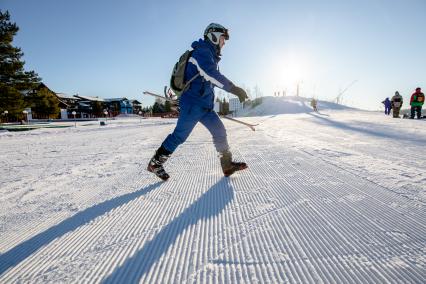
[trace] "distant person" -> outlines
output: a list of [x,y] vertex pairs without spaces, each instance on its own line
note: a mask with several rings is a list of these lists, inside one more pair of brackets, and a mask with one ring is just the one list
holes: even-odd
[[[223,75],[219,72],[218,65],[221,54],[221,50],[229,38],[228,30],[221,25],[213,23],[208,25],[204,32],[204,38],[192,43],[193,51],[186,67],[184,76],[187,81],[191,79],[189,85],[182,94],[180,98],[180,112],[176,127],[172,133],[168,135],[149,162],[147,170],[154,173],[163,180],[167,180],[169,176],[164,169],[163,165],[180,144],[184,143],[198,122],[204,125],[211,134],[216,149],[219,154],[223,175],[228,176],[237,171],[247,168],[246,163],[233,161],[228,143],[226,130],[218,115],[214,110],[214,86],[218,87],[237,96],[241,102],[244,102],[248,97],[245,91],[241,88],[235,85]],[[194,160],[198,160],[197,157],[190,157]]]
[[385,108],[385,115],[389,115],[390,114],[391,106],[391,102],[388,97],[383,101],[381,102],[384,104]]
[[403,103],[403,99],[401,95],[400,95],[398,91],[396,91],[394,96],[392,97],[391,102],[392,110],[394,119],[395,118],[399,118],[400,109],[401,109]]
[[318,111],[317,106],[317,100],[316,100],[313,98],[312,97],[311,104],[311,105],[314,111],[317,112]]
[[417,118],[420,119],[421,117],[421,112],[423,104],[424,104],[425,98],[424,94],[421,92],[421,88],[419,86],[412,95],[410,100],[411,110],[411,114],[410,118],[413,119],[414,119],[415,114],[417,111]]

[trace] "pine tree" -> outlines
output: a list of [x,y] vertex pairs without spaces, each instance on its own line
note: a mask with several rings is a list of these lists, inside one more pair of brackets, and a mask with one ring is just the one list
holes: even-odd
[[92,111],[93,115],[97,117],[101,117],[103,115],[104,105],[103,103],[99,101],[95,101],[92,105]]
[[11,117],[19,117],[26,104],[23,96],[23,92],[34,89],[40,83],[40,79],[34,71],[24,72],[24,66],[25,62],[20,60],[23,54],[20,48],[12,46],[12,42],[19,29],[16,24],[10,22],[10,15],[8,11],[4,12],[0,11],[0,112],[8,111]]
[[16,119],[21,117],[22,111],[27,105],[22,94],[14,88],[8,86],[0,81],[0,111],[2,115],[7,109],[9,119]]
[[42,88],[28,95],[27,100],[33,112],[39,117],[36,118],[51,118],[51,117],[55,118],[60,114],[59,102],[55,94],[50,91],[46,88]]
[[170,101],[166,101],[164,104],[164,111],[167,112],[171,112],[172,108],[171,110],[171,103]]
[[164,105],[160,102],[156,101],[153,106],[152,108],[152,112],[155,113],[163,113],[164,111]]

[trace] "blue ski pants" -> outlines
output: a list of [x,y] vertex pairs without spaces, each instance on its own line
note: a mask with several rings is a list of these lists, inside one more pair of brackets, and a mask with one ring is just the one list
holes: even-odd
[[165,149],[173,153],[180,144],[184,143],[198,122],[204,125],[212,135],[215,147],[218,152],[222,152],[229,149],[227,138],[226,130],[222,122],[217,114],[214,110],[207,109],[197,105],[191,104],[182,104],[180,107],[180,112],[176,127],[172,133],[168,135],[162,144]]
[[385,106],[385,114],[388,115],[390,114],[391,107],[389,106]]

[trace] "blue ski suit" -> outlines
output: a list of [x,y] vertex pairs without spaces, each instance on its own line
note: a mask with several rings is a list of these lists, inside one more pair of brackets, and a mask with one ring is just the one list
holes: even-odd
[[391,100],[390,102],[389,98],[387,98],[383,101],[381,102],[384,104],[385,108],[385,114],[388,115],[390,114],[391,106]]
[[215,86],[229,92],[234,84],[218,71],[218,64],[220,60],[220,53],[214,44],[207,40],[200,39],[192,43],[191,47],[194,49],[186,67],[185,74],[185,80],[188,81],[198,73],[200,75],[191,82],[187,90],[181,95],[179,104],[180,106],[180,112],[176,127],[172,133],[167,136],[162,145],[167,151],[174,152],[179,145],[186,141],[186,140],[198,122],[204,125],[212,135],[215,147],[218,152],[222,152],[229,149],[225,127],[217,114],[214,110],[214,88]]

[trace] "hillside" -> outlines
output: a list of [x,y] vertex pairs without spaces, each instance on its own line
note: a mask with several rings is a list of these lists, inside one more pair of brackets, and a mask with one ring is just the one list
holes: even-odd
[[[262,103],[254,107],[249,105],[244,109],[238,112],[237,116],[263,116],[267,115],[290,114],[305,113],[314,112],[310,104],[311,100],[310,98],[298,97],[294,96],[280,97],[275,97],[267,96],[262,98]],[[318,110],[350,110],[354,108],[352,108],[334,103],[323,101],[318,101]]]

